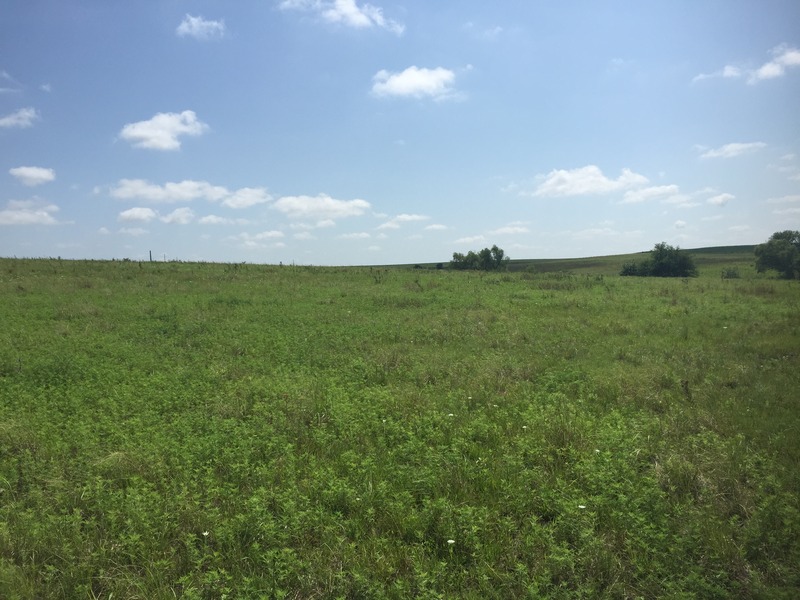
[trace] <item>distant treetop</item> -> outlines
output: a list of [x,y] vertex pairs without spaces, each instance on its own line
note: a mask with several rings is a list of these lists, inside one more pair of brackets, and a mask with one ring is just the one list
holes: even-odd
[[487,271],[494,270],[505,269],[510,259],[505,254],[503,250],[494,244],[491,248],[484,248],[478,252],[470,251],[466,254],[455,252],[450,263],[451,268],[458,270],[483,270]]

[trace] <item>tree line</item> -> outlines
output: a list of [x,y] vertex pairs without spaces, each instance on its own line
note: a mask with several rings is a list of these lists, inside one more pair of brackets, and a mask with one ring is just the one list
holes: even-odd
[[477,252],[471,250],[466,254],[455,252],[450,263],[451,268],[457,270],[481,270],[488,271],[505,269],[510,259],[503,250],[494,244],[491,248],[485,248]]

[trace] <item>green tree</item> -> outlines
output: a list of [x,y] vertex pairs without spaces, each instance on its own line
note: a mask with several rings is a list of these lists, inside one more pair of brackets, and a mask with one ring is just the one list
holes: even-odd
[[755,251],[757,272],[762,272],[775,269],[783,278],[791,279],[800,276],[800,231],[792,230],[774,232],[767,242],[756,246]]
[[650,254],[650,258],[639,263],[633,262],[625,263],[620,273],[624,276],[688,277],[697,276],[698,272],[692,256],[678,248],[662,242],[655,245]]
[[485,248],[476,253],[475,251],[469,251],[466,255],[462,253],[453,253],[453,257],[450,263],[451,268],[459,270],[496,270],[505,268],[509,260],[502,249],[495,245],[490,248]]

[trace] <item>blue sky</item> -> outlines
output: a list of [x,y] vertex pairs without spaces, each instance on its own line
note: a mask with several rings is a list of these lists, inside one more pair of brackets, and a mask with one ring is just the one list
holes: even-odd
[[686,248],[764,242],[773,231],[800,228],[800,1],[786,0],[508,2],[388,0],[246,0],[236,1],[8,0],[0,9],[0,256],[86,258],[166,259],[333,265],[445,262],[455,253],[497,244],[513,258],[577,257],[648,250],[660,240]]

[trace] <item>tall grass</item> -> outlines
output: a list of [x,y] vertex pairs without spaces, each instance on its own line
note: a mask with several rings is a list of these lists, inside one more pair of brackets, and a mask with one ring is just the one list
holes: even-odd
[[718,268],[695,280],[622,279],[612,274],[532,273],[482,274],[444,271],[161,263],[0,260],[0,597],[15,598],[472,598],[549,597],[667,598],[794,597],[800,589],[800,486],[798,476],[800,291],[795,283],[756,277],[745,264],[738,279],[720,279]]

